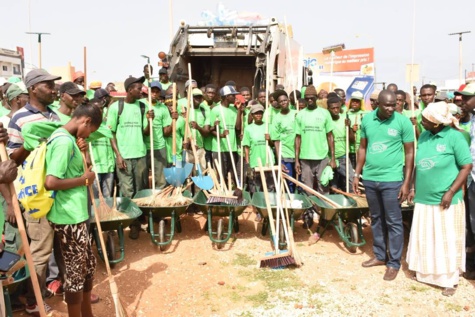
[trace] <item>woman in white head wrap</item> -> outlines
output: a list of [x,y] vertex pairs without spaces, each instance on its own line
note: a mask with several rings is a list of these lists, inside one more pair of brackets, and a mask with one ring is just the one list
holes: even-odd
[[422,125],[426,130],[421,134],[417,145],[413,186],[408,198],[409,202],[415,201],[413,220],[407,254],[409,269],[416,272],[415,279],[421,282],[438,286],[443,288],[442,294],[446,296],[454,295],[460,274],[465,271],[465,207],[461,189],[472,167],[472,160],[468,145],[461,133],[451,126],[458,127],[458,121],[451,113],[448,105],[444,101],[430,104],[422,112]]

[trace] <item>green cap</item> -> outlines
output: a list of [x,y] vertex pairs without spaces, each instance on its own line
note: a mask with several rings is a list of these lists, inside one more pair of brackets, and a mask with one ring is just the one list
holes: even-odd
[[22,94],[28,94],[28,92],[26,89],[25,85],[20,81],[20,82],[10,85],[10,86],[6,92],[6,96],[8,100],[9,101],[10,101]]

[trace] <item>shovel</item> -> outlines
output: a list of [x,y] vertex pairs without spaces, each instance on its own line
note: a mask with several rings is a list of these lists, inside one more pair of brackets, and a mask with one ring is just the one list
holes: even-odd
[[[177,167],[176,156],[176,119],[173,119],[172,124],[172,148],[173,166],[168,168],[164,169],[165,178],[168,184],[178,187],[182,185],[186,180],[192,169],[192,164],[190,168]],[[177,84],[173,83],[173,112],[176,112],[176,85]]]

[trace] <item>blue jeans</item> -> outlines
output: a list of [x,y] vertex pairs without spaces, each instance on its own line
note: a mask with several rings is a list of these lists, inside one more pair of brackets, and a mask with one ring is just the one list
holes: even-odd
[[380,182],[363,180],[367,199],[371,215],[373,238],[373,251],[376,258],[381,261],[385,261],[389,253],[389,259],[386,266],[397,269],[401,266],[400,262],[403,248],[404,238],[404,234],[401,207],[398,199],[398,195],[402,185],[402,181],[388,182]]
[[[100,173],[98,174],[99,182],[102,194],[104,198],[107,198],[112,197],[113,192],[114,178],[114,173],[112,172],[110,173]],[[98,191],[97,182],[95,179],[93,183],[93,188],[94,198],[98,198]]]
[[[292,177],[295,178],[295,163],[293,162],[284,162],[284,160],[282,160],[281,163],[283,165],[287,168],[288,172],[287,174]],[[292,182],[288,180],[285,181],[287,182],[289,189],[290,193],[294,193],[295,189],[295,184]]]

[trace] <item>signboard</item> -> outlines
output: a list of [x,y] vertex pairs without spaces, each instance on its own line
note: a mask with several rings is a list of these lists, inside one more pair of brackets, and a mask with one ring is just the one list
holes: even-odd
[[[412,83],[419,82],[420,80],[419,72],[420,66],[419,64],[407,64],[406,67],[406,83]],[[412,74],[412,79],[411,77]]]
[[[343,50],[335,53],[333,60],[333,72],[357,72],[357,74],[374,76],[374,48],[363,48],[361,49]],[[304,56],[304,65],[310,69],[315,73],[330,73],[331,65],[331,54],[315,53],[311,53]]]

